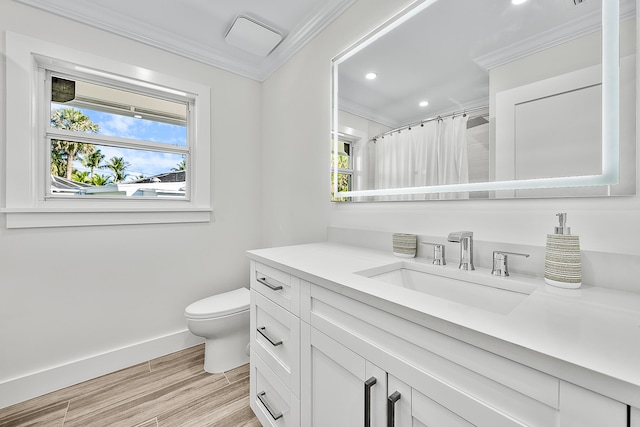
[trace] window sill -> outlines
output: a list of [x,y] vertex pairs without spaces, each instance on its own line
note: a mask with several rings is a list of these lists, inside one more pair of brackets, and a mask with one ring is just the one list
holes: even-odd
[[95,210],[85,209],[81,211],[62,209],[16,209],[6,208],[0,210],[5,215],[7,228],[33,228],[120,225],[155,224],[188,223],[211,222],[211,209],[170,209],[162,210],[156,209],[152,210],[132,209]]

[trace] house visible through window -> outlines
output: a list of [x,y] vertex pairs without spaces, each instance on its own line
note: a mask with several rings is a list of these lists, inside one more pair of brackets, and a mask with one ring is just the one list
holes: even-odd
[[118,81],[103,77],[98,83],[80,74],[69,74],[43,69],[47,79],[46,92],[49,114],[45,116],[46,138],[50,153],[47,165],[49,171],[46,198],[70,196],[97,197],[118,197],[187,198],[189,189],[189,166],[190,146],[188,138],[189,110],[188,100],[172,99],[149,90],[139,91]]

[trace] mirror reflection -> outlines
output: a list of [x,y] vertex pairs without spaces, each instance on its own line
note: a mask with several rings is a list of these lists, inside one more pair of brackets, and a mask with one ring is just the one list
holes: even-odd
[[[334,119],[339,138],[332,142],[332,182],[341,191],[403,189],[401,195],[337,196],[333,200],[349,201],[624,195],[635,194],[635,1],[620,1],[620,24],[619,127],[621,159],[619,184],[568,188],[485,190],[482,183],[559,177],[598,176],[603,174],[602,1],[538,0],[515,4],[507,0],[440,0],[431,3],[405,21],[392,20],[393,29],[385,34],[374,32],[371,38],[342,55],[334,63],[335,106]],[[440,192],[433,194],[411,194],[411,188],[476,183],[472,191]]]

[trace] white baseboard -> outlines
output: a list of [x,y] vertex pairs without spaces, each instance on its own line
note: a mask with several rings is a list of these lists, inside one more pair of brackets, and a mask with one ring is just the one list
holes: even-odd
[[106,352],[52,367],[0,383],[0,409],[72,385],[112,372],[196,345],[202,343],[203,339],[195,336],[186,329],[180,331]]

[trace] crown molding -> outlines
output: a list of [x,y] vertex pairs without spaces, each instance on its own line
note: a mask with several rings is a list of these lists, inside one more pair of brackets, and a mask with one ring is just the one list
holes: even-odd
[[265,60],[264,65],[264,72],[260,81],[264,80],[275,71],[339,16],[343,13],[357,1],[355,0],[332,0],[323,2],[322,6],[314,11],[302,20],[302,24],[295,28]]
[[301,24],[289,33],[281,43],[265,58],[254,57],[243,52],[236,57],[223,50],[214,48],[198,41],[184,37],[141,21],[132,17],[89,2],[75,2],[73,9],[64,7],[51,1],[41,0],[13,0],[19,3],[34,7],[135,41],[255,80],[262,82],[282,65],[342,13],[356,1],[354,0],[332,0],[324,2],[307,16]]

